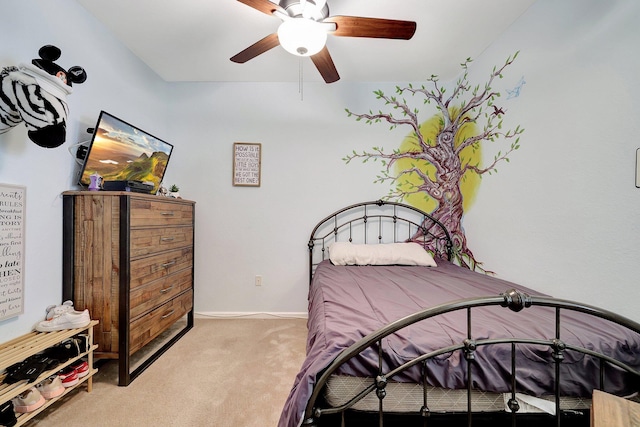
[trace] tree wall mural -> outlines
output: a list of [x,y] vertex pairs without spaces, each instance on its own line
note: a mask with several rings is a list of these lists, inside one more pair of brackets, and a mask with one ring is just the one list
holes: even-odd
[[[380,147],[359,153],[354,151],[343,159],[347,164],[356,159],[381,161],[383,169],[374,182],[391,184],[391,188],[385,200],[402,201],[429,211],[448,228],[454,243],[454,261],[471,269],[485,271],[468,246],[462,223],[464,212],[471,204],[483,175],[496,173],[498,165],[509,160],[509,156],[520,147],[520,135],[525,131],[519,124],[513,129],[503,129],[503,117],[506,111],[495,102],[502,94],[493,88],[496,79],[503,79],[503,72],[519,56],[517,52],[506,60],[502,67],[495,66],[484,85],[472,85],[469,80],[468,69],[472,61],[469,57],[461,66],[463,72],[450,91],[439,82],[438,76],[432,75],[421,88],[410,85],[404,87],[396,86],[395,96],[388,96],[380,90],[374,91],[375,97],[383,103],[385,111],[372,112],[359,114],[346,109],[348,116],[369,124],[388,122],[393,129],[399,126],[408,127],[412,130],[399,147],[389,152]],[[420,121],[418,108],[410,107],[404,95],[418,96],[422,98],[423,105],[435,107],[435,113],[425,121]],[[488,165],[482,165],[482,150],[487,144],[497,145],[497,151]],[[521,79],[518,88],[518,93],[525,80]],[[419,240],[421,235],[413,238]]]

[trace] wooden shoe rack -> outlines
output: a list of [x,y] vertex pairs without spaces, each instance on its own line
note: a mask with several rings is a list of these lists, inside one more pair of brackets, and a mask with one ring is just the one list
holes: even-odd
[[[75,385],[66,389],[62,395],[46,401],[43,406],[32,412],[17,415],[17,426],[23,425],[29,420],[82,384],[87,384],[87,392],[92,392],[92,377],[97,371],[93,366],[93,352],[97,347],[93,342],[93,327],[98,324],[98,320],[92,320],[87,327],[50,332],[31,332],[0,345],[0,393],[0,404],[7,402],[60,370],[81,358],[86,357],[89,367],[89,374],[84,377]],[[6,368],[44,350],[78,334],[88,334],[88,351],[84,352],[51,370],[43,372],[35,381],[29,383],[25,380],[12,384],[5,384]]]

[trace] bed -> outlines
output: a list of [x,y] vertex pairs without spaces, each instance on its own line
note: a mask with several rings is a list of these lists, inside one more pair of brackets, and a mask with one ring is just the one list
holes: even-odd
[[309,238],[309,307],[307,355],[283,409],[278,427],[349,425],[450,425],[453,419],[467,425],[516,425],[539,424],[588,425],[590,397],[594,388],[633,399],[640,388],[640,324],[607,311],[576,302],[556,299],[492,276],[468,270],[451,262],[456,249],[445,226],[425,212],[402,203],[378,201],[350,205],[320,220]]

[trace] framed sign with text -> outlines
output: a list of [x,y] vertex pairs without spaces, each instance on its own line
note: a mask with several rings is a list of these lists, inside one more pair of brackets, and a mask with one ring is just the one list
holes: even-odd
[[26,187],[0,183],[0,321],[12,317],[22,314],[24,310],[23,304],[24,286],[24,258],[26,191]]
[[261,183],[261,143],[249,143],[235,142],[233,148],[233,186],[254,186],[259,187]]

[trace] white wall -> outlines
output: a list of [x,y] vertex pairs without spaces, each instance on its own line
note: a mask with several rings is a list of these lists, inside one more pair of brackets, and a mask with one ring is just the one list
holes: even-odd
[[640,84],[637,79],[640,61],[636,53],[640,35],[636,22],[640,14],[640,4],[634,0],[600,1],[566,1],[538,0],[520,20],[474,63],[474,70],[490,70],[493,65],[504,61],[509,53],[521,51],[516,63],[505,75],[505,86],[514,85],[522,75],[526,82],[518,99],[498,101],[506,109],[505,121],[522,124],[526,128],[520,149],[496,175],[484,179],[475,205],[465,218],[465,228],[476,255],[502,277],[554,295],[606,307],[636,320],[640,319],[636,304],[640,296],[640,248],[637,243],[640,232],[640,189],[635,188],[635,153],[639,146]]
[[[379,198],[387,193],[387,187],[372,183],[381,166],[374,163],[345,165],[341,159],[353,149],[360,151],[378,145],[393,148],[402,140],[405,130],[388,131],[387,125],[369,126],[346,117],[344,107],[361,112],[379,108],[372,91],[378,89],[391,93],[396,84],[304,84],[304,98],[301,102],[297,84],[221,83],[164,83],[73,1],[6,0],[0,20],[0,38],[13,42],[0,50],[1,67],[31,60],[43,44],[56,44],[64,52],[58,62],[66,67],[78,64],[86,68],[89,79],[69,97],[71,111],[67,142],[57,149],[45,150],[28,141],[23,127],[0,135],[0,182],[27,185],[27,225],[25,314],[0,323],[0,342],[27,331],[61,295],[61,192],[72,187],[76,167],[66,148],[84,136],[84,128],[91,126],[103,108],[176,145],[164,183],[180,185],[182,196],[196,200],[196,310],[200,312],[306,312],[307,281],[306,242],[316,220],[345,204]],[[637,299],[638,253],[632,242],[638,231],[638,190],[634,186],[635,144],[638,86],[633,77],[639,66],[632,53],[640,40],[631,20],[640,10],[634,1],[598,2],[539,0],[510,30],[473,63],[473,75],[480,84],[488,71],[518,49],[522,53],[501,84],[508,89],[524,75],[527,82],[520,97],[505,104],[507,120],[526,126],[521,148],[497,174],[483,180],[476,203],[464,219],[470,246],[480,261],[503,277],[556,295],[596,303],[638,319],[630,300]],[[231,151],[233,142],[262,142],[263,151],[262,187],[256,188],[231,186]],[[254,275],[263,275],[263,287],[254,286]]]
[[62,213],[61,192],[71,189],[76,180],[77,166],[69,151],[70,146],[87,138],[86,128],[94,126],[101,108],[160,135],[166,132],[166,83],[160,79],[75,2],[71,0],[50,1],[42,0],[3,0],[0,18],[0,37],[3,41],[0,51],[0,67],[28,63],[38,56],[39,47],[51,43],[63,51],[57,63],[67,69],[74,65],[80,65],[87,71],[88,77],[85,83],[73,86],[74,91],[68,98],[70,113],[65,144],[55,149],[43,149],[29,140],[23,124],[0,136],[0,182],[27,186],[26,220],[24,315],[0,322],[0,342],[29,331],[36,322],[43,319],[46,306],[62,302]]
[[[305,84],[304,101],[300,100],[297,84],[244,84],[186,83],[171,85],[170,97],[174,115],[172,137],[180,143],[170,163],[172,174],[180,185],[182,195],[196,200],[196,312],[305,312],[308,285],[307,254],[306,247],[311,230],[317,221],[332,211],[355,201],[376,200],[386,194],[388,188],[372,184],[378,169],[373,165],[365,167],[359,164],[346,165],[341,159],[353,149],[368,149],[376,138],[393,145],[403,134],[390,138],[388,132],[358,123],[347,117],[344,107],[365,108],[360,98],[368,98],[374,88],[365,85],[323,84]],[[234,142],[257,142],[262,144],[262,182],[260,187],[232,187],[232,147]],[[263,275],[263,287],[254,286],[255,275]]]

